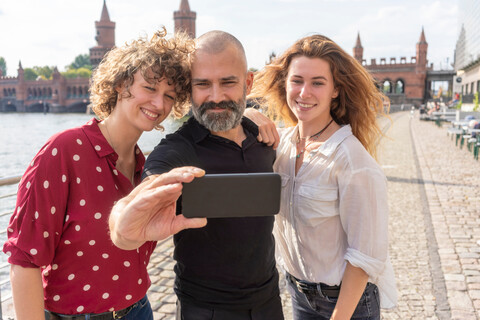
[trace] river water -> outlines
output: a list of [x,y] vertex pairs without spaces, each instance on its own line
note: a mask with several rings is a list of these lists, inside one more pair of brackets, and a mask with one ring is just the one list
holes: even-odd
[[[58,132],[69,128],[79,126],[84,124],[91,119],[94,115],[80,114],[7,113],[0,113],[0,178],[15,176],[21,176],[34,156],[46,142],[49,137]],[[138,144],[143,152],[151,151],[166,134],[174,131],[181,125],[181,121],[171,118],[167,118],[162,125],[165,127],[165,132],[154,130],[150,132],[145,132],[141,137]],[[7,186],[0,186],[0,213],[13,211],[15,204],[15,196],[4,198],[2,196],[16,193],[18,184]],[[4,216],[0,218],[0,230],[6,230],[10,216]],[[6,233],[0,235],[0,246],[6,239]],[[6,261],[4,253],[0,253],[0,263]]]

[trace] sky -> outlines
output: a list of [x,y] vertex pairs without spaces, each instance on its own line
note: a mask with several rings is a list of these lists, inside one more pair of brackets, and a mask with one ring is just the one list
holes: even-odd
[[[416,53],[416,46],[423,27],[428,45],[428,61],[434,63],[434,69],[452,69],[455,45],[459,34],[458,19],[458,0],[189,0],[191,10],[197,13],[196,27],[198,36],[208,31],[217,29],[229,32],[238,38],[244,45],[249,66],[258,69],[262,68],[272,52],[279,54],[301,37],[316,33],[327,36],[339,44],[347,52],[351,54],[359,32],[364,51],[364,57],[369,63],[372,58],[377,59],[395,57],[398,63],[401,57],[406,57],[408,62]],[[104,0],[0,0],[0,57],[4,57],[7,63],[7,75],[16,77],[19,60],[24,68],[36,66],[57,66],[60,71],[64,71],[77,55],[89,53],[89,48],[96,45],[94,22],[100,19]],[[164,25],[169,33],[173,33],[173,11],[179,10],[180,0],[106,0],[110,19],[116,23],[116,46],[140,36],[149,36]]]

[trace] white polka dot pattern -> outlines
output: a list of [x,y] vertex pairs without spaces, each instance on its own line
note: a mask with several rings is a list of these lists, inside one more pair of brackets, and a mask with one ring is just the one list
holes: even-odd
[[[22,262],[23,257],[28,257],[33,264],[44,265],[46,260],[54,258],[52,263],[43,267],[43,275],[48,281],[49,290],[46,299],[49,305],[58,310],[66,307],[69,313],[98,313],[121,309],[144,296],[147,290],[148,276],[144,262],[146,249],[153,249],[153,243],[148,242],[142,246],[140,250],[124,251],[113,246],[108,233],[108,218],[112,205],[119,199],[127,194],[132,187],[115,167],[115,153],[107,154],[111,149],[99,129],[95,119],[91,126],[73,129],[53,137],[30,163],[29,167],[19,187],[18,198],[23,207],[17,206],[12,217],[13,223],[7,227],[9,236],[21,238],[28,245],[24,253],[20,248],[6,245],[5,252],[13,261]],[[137,162],[143,165],[144,157],[136,146]],[[54,249],[63,251],[61,255],[54,256]],[[27,189],[29,194],[35,194],[31,201],[27,196]],[[29,219],[29,223],[22,223],[23,219]],[[136,178],[142,173],[137,171]]]

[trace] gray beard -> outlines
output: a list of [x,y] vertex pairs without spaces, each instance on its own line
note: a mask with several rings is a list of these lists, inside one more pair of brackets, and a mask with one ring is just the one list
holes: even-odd
[[[240,125],[243,114],[246,107],[245,96],[237,102],[231,100],[229,101],[222,101],[218,103],[208,102],[202,104],[198,107],[192,100],[192,113],[194,117],[199,123],[212,132],[228,131]],[[219,107],[225,110],[221,112],[209,113],[208,110]]]

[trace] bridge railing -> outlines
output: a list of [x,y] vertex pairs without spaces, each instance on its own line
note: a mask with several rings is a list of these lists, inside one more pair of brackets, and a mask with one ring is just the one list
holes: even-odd
[[[3,304],[9,302],[12,298],[11,290],[6,294],[2,292],[4,287],[10,287],[10,279],[8,270],[4,271],[9,268],[10,264],[6,261],[0,264],[0,274],[2,275],[0,278],[0,320],[4,319],[2,307]],[[12,185],[17,184],[21,180],[21,176],[14,176],[8,177],[0,178],[0,187]],[[4,201],[8,199],[16,197],[17,193],[16,191],[14,192],[8,192],[0,193],[0,200]],[[10,216],[13,214],[14,209],[13,208],[7,208],[5,212],[0,212],[0,218]],[[7,231],[6,227],[0,230],[0,236],[6,237]]]

